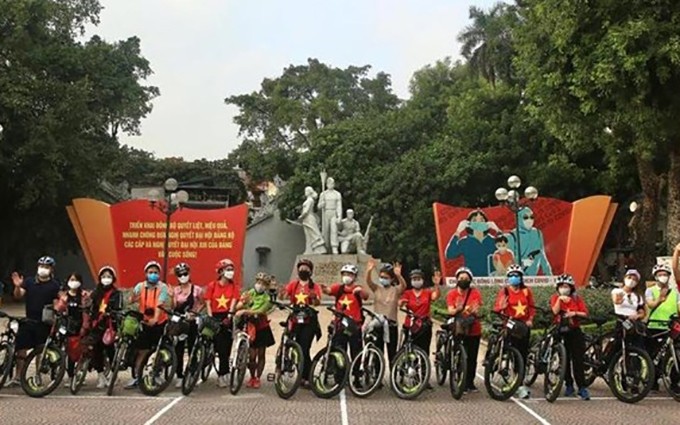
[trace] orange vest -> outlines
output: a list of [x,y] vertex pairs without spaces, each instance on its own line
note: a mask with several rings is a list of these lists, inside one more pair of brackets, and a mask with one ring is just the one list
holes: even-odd
[[[159,300],[161,292],[161,289],[158,285],[153,288],[147,288],[147,284],[144,284],[141,291],[140,295],[139,310],[143,315],[147,309],[153,309],[154,313],[159,304]],[[163,311],[161,311],[159,317],[158,324],[164,323],[167,319],[167,314]],[[152,316],[144,315],[148,319],[154,317]]]

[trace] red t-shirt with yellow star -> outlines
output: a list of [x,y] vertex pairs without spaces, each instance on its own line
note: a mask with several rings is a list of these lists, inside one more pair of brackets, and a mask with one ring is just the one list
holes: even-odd
[[238,300],[240,297],[240,284],[236,282],[231,283],[221,284],[220,281],[213,281],[208,284],[204,296],[206,303],[210,303],[212,313],[224,313],[230,311],[231,304],[234,299]]
[[360,324],[362,323],[362,317],[360,295],[352,293],[358,286],[354,284],[346,285],[334,284],[329,287],[330,295],[336,297],[337,301],[335,307],[337,310],[342,312]]
[[[413,289],[406,290],[402,295],[400,299],[400,305],[405,305],[406,308],[410,310],[419,318],[429,318],[431,313],[431,306],[433,290],[428,288],[424,288],[418,293]],[[404,324],[408,328],[411,324],[410,317],[406,316]]]
[[321,288],[319,284],[315,284],[313,289],[310,289],[309,284],[304,284],[298,280],[295,280],[288,283],[285,290],[288,297],[291,302],[297,305],[310,305],[311,303],[309,297],[312,292],[316,295],[317,299],[321,300]]
[[[463,318],[471,315],[469,310],[474,307],[481,307],[482,303],[482,296],[480,291],[476,288],[469,288],[470,294],[468,297],[464,292],[462,295],[458,289],[454,289],[449,292],[446,299],[447,307],[451,307],[458,308],[462,307],[465,302],[466,296],[467,296],[467,303],[465,304],[465,308],[462,313]],[[481,329],[482,331],[481,323],[478,316],[474,316],[475,318],[468,335],[473,336],[477,336],[481,335]]]
[[[516,290],[505,287],[500,289],[497,296],[494,308],[495,311],[499,312],[518,320],[526,322],[531,320],[532,322],[536,312],[533,294],[530,288],[527,287]],[[501,308],[502,303],[507,296],[507,307],[504,309]]]

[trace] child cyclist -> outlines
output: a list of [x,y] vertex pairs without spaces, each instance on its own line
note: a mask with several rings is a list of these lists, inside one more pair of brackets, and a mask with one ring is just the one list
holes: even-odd
[[270,281],[270,277],[264,273],[261,272],[256,275],[254,288],[245,292],[237,306],[237,310],[236,317],[242,320],[249,317],[255,320],[255,337],[251,342],[249,368],[251,376],[250,381],[245,385],[250,388],[260,388],[261,383],[260,379],[265,366],[266,354],[266,348],[275,344],[274,337],[268,319],[267,314],[272,308],[271,296],[268,291]]

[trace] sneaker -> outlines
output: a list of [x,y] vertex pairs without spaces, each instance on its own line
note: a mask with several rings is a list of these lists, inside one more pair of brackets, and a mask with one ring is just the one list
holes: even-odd
[[175,381],[175,388],[178,389],[182,388],[182,383],[183,379],[181,378],[177,378]]
[[255,378],[253,379],[252,388],[257,389],[259,389],[261,386],[261,382],[259,378]]
[[124,386],[124,389],[136,389],[138,385],[138,380],[133,378]]
[[96,388],[99,389],[103,389],[107,387],[108,385],[108,381],[106,378],[105,374],[101,372],[99,372],[98,375]]
[[64,379],[63,387],[68,388],[71,386],[72,378],[68,377],[67,379]]
[[575,391],[573,385],[567,385],[565,388],[564,396],[567,397],[572,397],[575,395]]
[[246,388],[254,388],[255,379],[257,378],[251,377],[246,383]]
[[590,394],[588,389],[586,388],[580,388],[578,392],[578,396],[583,400],[590,400]]
[[219,376],[217,380],[217,386],[220,388],[225,388],[228,386],[227,379],[226,375],[221,375],[223,376]]
[[521,386],[518,390],[517,393],[517,397],[521,399],[529,399],[530,397],[530,392],[529,388],[525,386]]
[[466,392],[473,393],[477,392],[479,391],[475,385],[473,384],[467,387]]

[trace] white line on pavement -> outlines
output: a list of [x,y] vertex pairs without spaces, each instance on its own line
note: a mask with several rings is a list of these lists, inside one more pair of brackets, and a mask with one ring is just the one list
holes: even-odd
[[[521,402],[514,397],[511,397],[510,400],[512,401],[532,416],[536,419],[543,425],[552,425],[548,421],[532,409]],[[484,381],[484,376],[476,372],[476,376]]]
[[145,423],[144,425],[152,425],[156,421],[163,415],[173,407],[180,401],[185,397],[181,396],[176,398],[171,402],[164,407]]
[[[45,400],[54,399],[84,399],[119,400],[136,400],[145,401],[172,400],[177,397],[159,396],[155,397],[137,396],[116,396],[94,395],[49,395],[44,398]],[[26,398],[26,396],[22,394],[0,394],[0,398]]]
[[344,388],[340,393],[340,403],[341,417],[341,421],[342,425],[349,425],[348,419],[347,406],[347,402],[345,390]]

